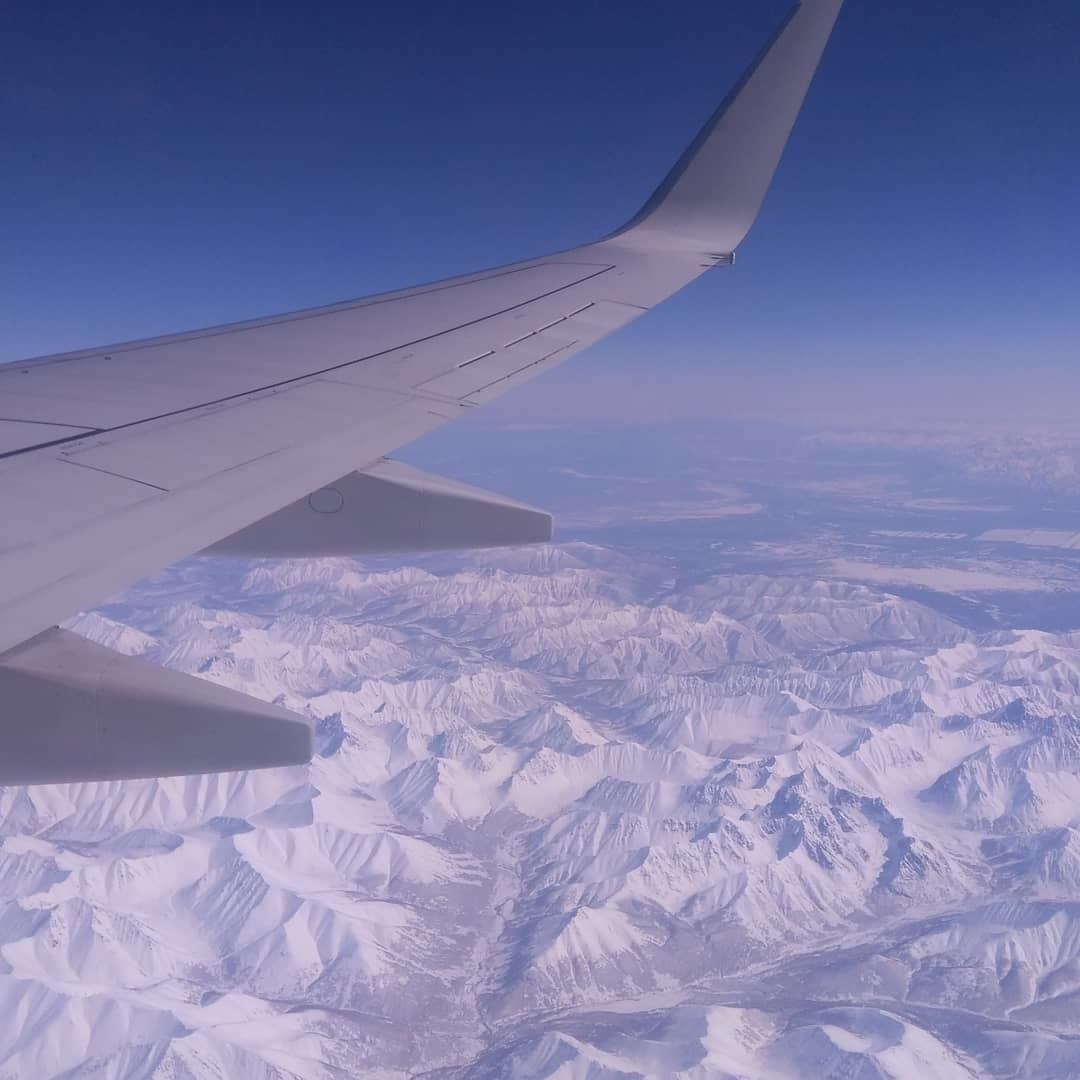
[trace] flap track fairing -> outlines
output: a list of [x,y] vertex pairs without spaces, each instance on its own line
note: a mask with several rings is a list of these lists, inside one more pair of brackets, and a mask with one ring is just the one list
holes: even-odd
[[209,681],[167,669],[110,650],[69,631],[53,627],[0,656],[0,784],[40,784],[145,778],[260,768],[307,763],[312,754],[312,731],[305,718]]
[[203,554],[218,556],[291,558],[340,556],[407,551],[430,551],[523,545],[550,541],[552,534],[552,515],[503,496],[384,459],[364,471],[354,472],[211,546]]

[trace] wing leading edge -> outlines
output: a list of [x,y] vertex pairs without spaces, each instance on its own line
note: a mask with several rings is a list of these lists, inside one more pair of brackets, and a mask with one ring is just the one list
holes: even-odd
[[[728,264],[758,212],[843,1],[805,0],[791,11],[770,43],[636,217],[605,239],[570,251],[436,284],[293,314],[0,366],[0,703],[0,726],[25,722],[5,690],[4,652],[34,637],[35,679],[48,679],[49,627],[163,565],[214,545],[230,551],[229,536],[279,538],[288,508],[350,476],[357,491],[373,490],[385,454],[574,355],[648,310],[712,266]],[[500,543],[541,535],[507,502],[498,528],[458,523],[444,534]],[[491,513],[498,496],[453,493],[453,513]],[[242,766],[233,745],[217,760],[207,747],[190,756],[201,771]],[[50,769],[32,761],[24,775],[46,780]],[[70,778],[73,763],[57,761],[53,776]],[[56,645],[58,671],[73,647]],[[341,521],[333,549],[348,550]],[[408,535],[395,529],[394,548],[408,547]],[[370,529],[353,550],[372,550]],[[153,702],[140,673],[140,701]]]

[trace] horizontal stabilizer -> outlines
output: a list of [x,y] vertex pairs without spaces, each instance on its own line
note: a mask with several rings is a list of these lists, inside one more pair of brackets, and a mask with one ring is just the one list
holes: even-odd
[[60,783],[182,775],[299,764],[311,760],[312,736],[309,724],[299,716],[208,681],[163,668],[114,652],[66,630],[50,629],[0,656],[0,784]]
[[207,549],[203,554],[245,557],[283,557],[347,556],[367,553],[444,550],[522,545],[550,541],[552,534],[552,515],[506,497],[415,469],[397,462],[383,460],[365,471],[352,473],[240,531]]

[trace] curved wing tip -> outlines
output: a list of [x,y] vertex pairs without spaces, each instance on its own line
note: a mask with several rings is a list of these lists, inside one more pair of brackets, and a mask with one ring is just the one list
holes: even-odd
[[709,252],[732,253],[749,230],[762,203],[842,7],[843,0],[798,0],[639,213],[611,237],[648,249],[684,251],[697,256]]

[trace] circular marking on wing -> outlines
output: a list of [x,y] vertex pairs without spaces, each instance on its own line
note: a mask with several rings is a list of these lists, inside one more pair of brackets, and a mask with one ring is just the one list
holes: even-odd
[[339,512],[344,506],[344,497],[338,489],[330,487],[317,490],[308,497],[309,507],[315,512],[325,514],[333,514]]

